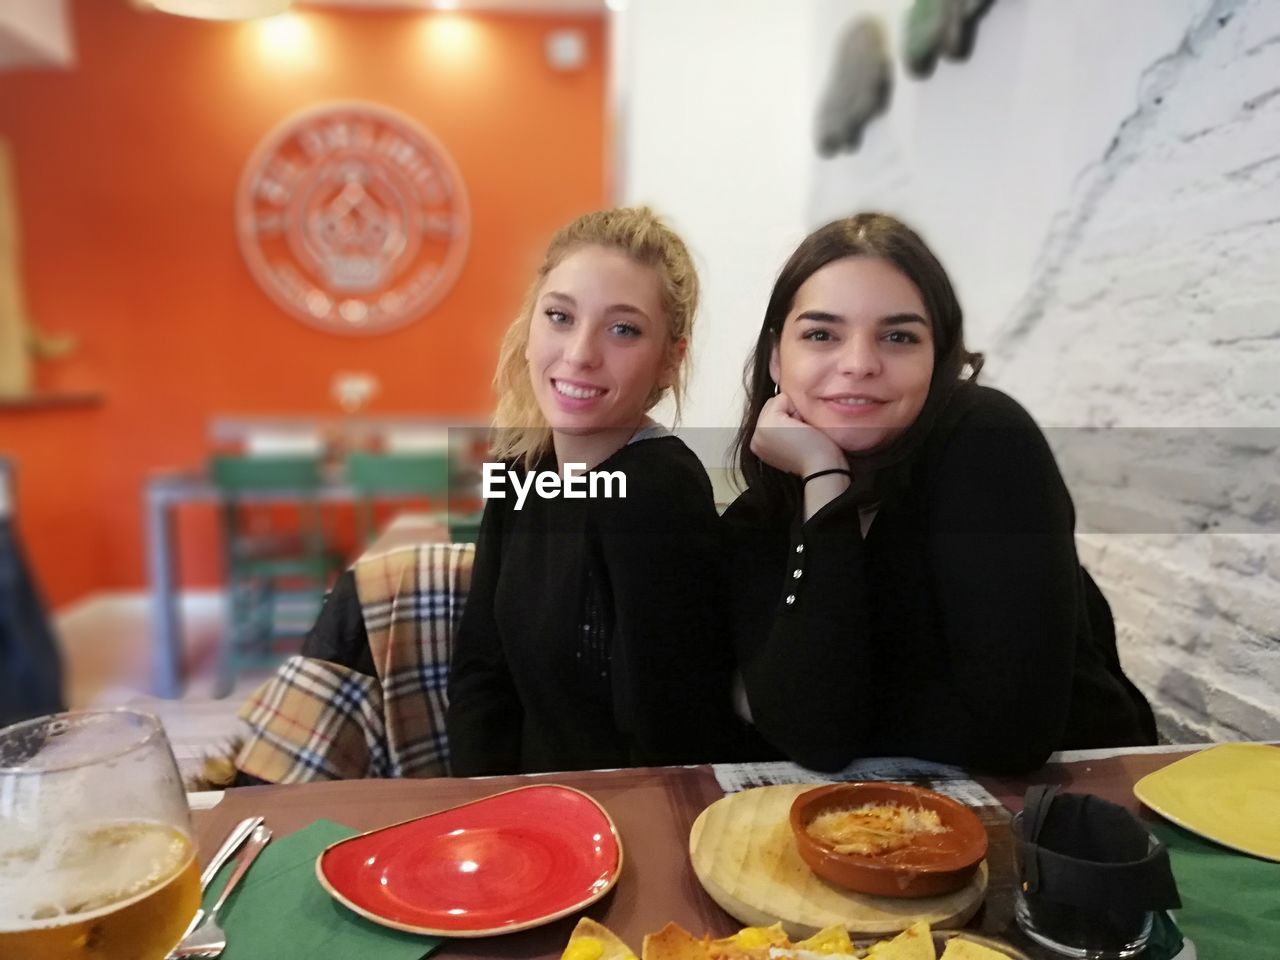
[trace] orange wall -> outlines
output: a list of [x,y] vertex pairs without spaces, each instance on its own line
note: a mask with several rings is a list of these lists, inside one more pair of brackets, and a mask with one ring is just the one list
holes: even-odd
[[[41,365],[42,387],[102,390],[106,403],[95,413],[0,413],[0,448],[16,456],[23,476],[21,524],[38,576],[56,605],[95,588],[132,588],[144,582],[141,501],[144,479],[155,467],[195,465],[205,456],[208,419],[217,414],[335,414],[329,381],[340,370],[372,371],[382,384],[369,412],[473,415],[491,409],[489,385],[499,336],[516,309],[543,244],[558,224],[604,201],[604,35],[600,20],[298,8],[306,45],[292,58],[263,52],[263,23],[219,24],[136,11],[127,0],[74,0],[77,68],[0,73],[0,133],[14,148],[28,310],[39,326],[80,336],[82,347],[73,359]],[[365,99],[405,112],[433,132],[460,168],[473,207],[470,253],[456,286],[427,316],[399,331],[363,339],[314,331],[276,308],[251,279],[235,242],[232,211],[235,188],[246,160],[267,131],[298,110],[340,99]],[[180,526],[185,582],[207,584],[218,576],[212,510],[188,508]],[[586,70],[558,74],[544,63],[545,34],[563,25],[586,31],[590,54]]]
[[95,589],[101,582],[103,517],[98,505],[96,482],[101,411],[91,408],[33,410],[19,414],[0,409],[0,449],[12,460],[16,474],[13,492],[18,532],[28,563],[34,568],[46,605],[57,606]]

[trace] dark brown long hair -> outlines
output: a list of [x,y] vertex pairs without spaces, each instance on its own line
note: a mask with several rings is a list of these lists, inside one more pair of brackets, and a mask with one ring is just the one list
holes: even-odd
[[983,362],[982,354],[972,353],[964,346],[962,310],[946,272],[931,250],[913,230],[892,216],[875,213],[862,213],[830,223],[807,236],[784,265],[774,286],[755,347],[744,369],[747,404],[733,447],[741,475],[748,488],[769,511],[790,512],[799,499],[799,480],[762,462],[749,448],[762,408],[775,391],[769,368],[771,355],[800,286],[822,267],[841,259],[857,256],[879,257],[891,263],[909,279],[920,292],[933,333],[934,367],[927,398],[918,418],[886,448],[850,457],[860,475],[885,477],[889,468],[907,465],[961,379],[966,366],[970,369],[967,380],[975,380]]

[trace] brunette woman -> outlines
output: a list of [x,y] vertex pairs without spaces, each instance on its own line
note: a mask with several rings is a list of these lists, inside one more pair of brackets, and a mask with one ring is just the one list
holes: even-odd
[[728,583],[747,712],[759,731],[781,754],[815,769],[833,770],[861,756],[908,755],[989,771],[1030,771],[1058,749],[1153,743],[1155,731],[1150,707],[1120,668],[1109,606],[1076,557],[1073,504],[1045,438],[1026,411],[1007,395],[974,383],[983,360],[964,345],[961,307],[941,263],[913,231],[888,215],[861,214],[824,226],[803,241],[777,279],[747,371],[748,401],[738,438],[739,464],[749,489],[726,511]]

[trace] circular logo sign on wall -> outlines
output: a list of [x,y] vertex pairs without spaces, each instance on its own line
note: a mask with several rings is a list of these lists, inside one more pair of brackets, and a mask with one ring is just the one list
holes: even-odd
[[386,108],[362,103],[339,103],[308,110],[285,121],[268,135],[252,156],[241,178],[236,201],[237,234],[244,257],[254,278],[278,305],[301,320],[329,331],[352,334],[381,332],[413,321],[434,306],[451,288],[465,259],[471,221],[467,196],[455,163],[432,135],[408,117]]

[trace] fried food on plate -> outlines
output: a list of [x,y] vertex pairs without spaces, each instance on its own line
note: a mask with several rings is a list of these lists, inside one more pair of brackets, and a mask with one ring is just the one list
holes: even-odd
[[670,922],[656,933],[646,935],[642,948],[642,957],[646,960],[708,960],[708,940],[696,938],[677,924]]
[[891,940],[880,941],[870,947],[866,955],[869,960],[936,960],[937,956],[934,946],[930,928],[928,923],[921,921],[914,924]]
[[610,930],[592,919],[583,917],[574,928],[560,960],[637,960],[632,950]]
[[956,938],[948,941],[941,960],[1008,960],[1005,954],[973,941],[960,938]]
[[[790,941],[780,923],[767,927],[748,927],[731,936],[714,940],[706,936],[698,938],[673,922],[645,937],[641,953],[643,960],[812,960],[816,957],[857,958],[864,960],[939,960],[929,925],[921,920],[891,939],[882,940],[864,949],[856,947],[843,927],[833,926],[795,944]],[[582,919],[574,931],[561,960],[636,960],[624,943],[604,927],[590,920]],[[955,938],[950,940],[940,960],[1009,960],[1005,954],[969,940]]]
[[795,944],[795,950],[818,954],[851,956],[855,955],[856,950],[849,937],[847,930],[841,926],[831,926],[822,930],[810,937]]
[[707,945],[707,955],[714,960],[744,960],[744,958],[759,958],[768,957],[770,947],[785,949],[791,948],[791,943],[780,922],[768,927],[746,927],[730,937],[709,941]]

